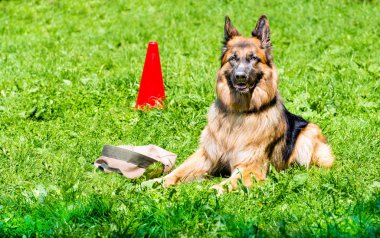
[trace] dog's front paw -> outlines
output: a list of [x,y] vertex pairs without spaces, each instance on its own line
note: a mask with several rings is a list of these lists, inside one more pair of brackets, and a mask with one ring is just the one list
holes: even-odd
[[155,188],[159,186],[168,187],[175,185],[179,182],[177,178],[175,177],[169,176],[171,177],[165,177],[152,179],[144,182],[140,184],[144,187],[153,188]]
[[159,186],[164,186],[164,178],[156,178],[154,179],[148,180],[141,183],[141,186],[145,188],[155,188]]
[[213,186],[209,188],[215,190],[216,190],[217,194],[220,195],[224,193],[225,192],[225,188],[221,185],[219,184],[215,184],[217,185],[213,185]]

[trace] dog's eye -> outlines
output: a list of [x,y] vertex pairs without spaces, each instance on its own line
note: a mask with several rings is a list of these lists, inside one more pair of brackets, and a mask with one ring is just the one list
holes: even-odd
[[231,61],[229,62],[233,61],[237,61],[238,59],[236,55],[234,53],[233,55],[229,57],[228,61]]
[[256,55],[252,54],[247,57],[249,61],[255,61],[259,62],[260,60]]

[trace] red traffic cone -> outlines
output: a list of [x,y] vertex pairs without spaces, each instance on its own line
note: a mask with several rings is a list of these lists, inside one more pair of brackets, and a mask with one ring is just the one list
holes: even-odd
[[135,109],[148,107],[149,108],[157,107],[162,109],[163,107],[162,99],[165,99],[165,93],[162,74],[159,53],[158,46],[157,42],[149,42],[143,71],[139,90],[137,99]]

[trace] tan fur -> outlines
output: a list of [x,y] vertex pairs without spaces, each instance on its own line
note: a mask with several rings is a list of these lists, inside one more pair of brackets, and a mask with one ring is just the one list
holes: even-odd
[[[295,144],[294,149],[287,163],[283,158],[287,127],[282,100],[277,88],[278,79],[276,69],[267,57],[269,51],[264,51],[259,39],[255,37],[248,38],[242,37],[230,23],[226,21],[226,31],[232,32],[233,38],[227,42],[226,49],[222,58],[222,65],[218,72],[216,87],[217,101],[211,105],[208,115],[208,123],[201,135],[199,149],[175,170],[162,179],[165,186],[175,185],[180,182],[186,182],[196,179],[200,179],[208,175],[216,175],[223,170],[230,171],[231,176],[220,184],[212,187],[220,192],[226,187],[230,190],[236,189],[240,178],[246,187],[253,186],[253,180],[260,181],[265,179],[271,163],[278,170],[283,170],[295,163],[306,166],[316,165],[328,168],[332,166],[334,160],[331,150],[328,145],[318,126],[310,123],[301,131]],[[233,53],[243,57],[254,53],[260,60],[253,65],[254,69],[263,74],[261,79],[255,88],[247,93],[238,93],[229,86],[226,76],[233,69],[228,60]],[[273,99],[277,99],[274,105],[265,108]]]
[[307,127],[302,130],[298,138],[296,143],[295,148],[289,160],[289,165],[294,162],[300,165],[308,166],[311,165],[315,165],[327,168],[330,168],[333,164],[332,152],[330,148],[327,144],[327,142],[320,129],[317,125],[310,123]]

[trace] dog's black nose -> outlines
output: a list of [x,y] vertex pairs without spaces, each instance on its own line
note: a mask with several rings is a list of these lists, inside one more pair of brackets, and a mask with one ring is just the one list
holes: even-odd
[[247,75],[243,72],[236,72],[235,74],[236,80],[237,82],[242,83],[247,81]]

